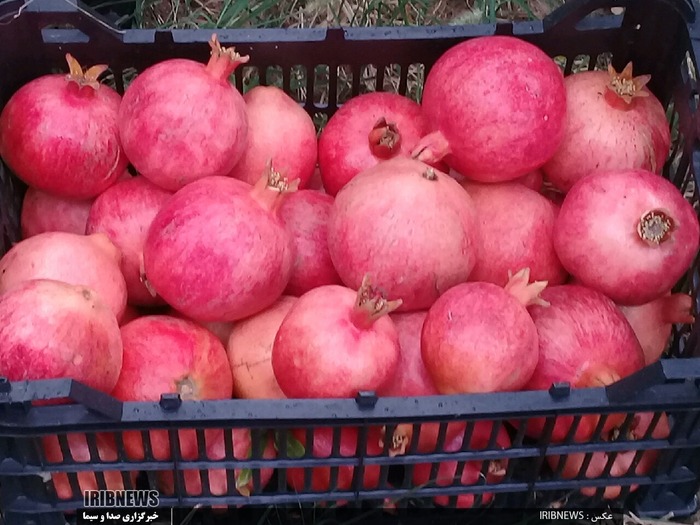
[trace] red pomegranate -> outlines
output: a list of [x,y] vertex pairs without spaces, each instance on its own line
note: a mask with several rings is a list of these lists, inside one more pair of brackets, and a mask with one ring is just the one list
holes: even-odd
[[331,260],[328,248],[328,222],[333,203],[333,197],[317,191],[309,190],[302,190],[290,194],[284,201],[279,209],[280,218],[292,240],[294,246],[295,258],[293,267],[286,293],[295,296],[299,296],[312,289],[320,286],[334,284],[342,284]]
[[671,137],[664,107],[646,86],[651,77],[644,75],[636,78],[632,76],[632,65],[630,62],[620,74],[610,65],[608,71],[585,71],[566,77],[565,81],[567,100],[566,123],[562,142],[554,155],[543,167],[546,177],[555,187],[565,192],[571,189],[574,183],[594,171],[603,170],[642,169],[657,173],[661,172],[669,152]]
[[[643,351],[630,325],[615,304],[602,293],[577,284],[568,284],[545,289],[541,296],[550,306],[533,305],[528,308],[537,329],[539,344],[539,362],[524,390],[547,390],[555,382],[568,382],[573,388],[583,388],[607,386],[641,369],[645,364]],[[574,436],[575,441],[585,441],[592,436],[600,416],[586,415],[581,417]],[[558,415],[551,439],[556,442],[565,440],[573,421],[573,416]],[[534,418],[527,422],[526,433],[534,437],[539,436],[544,427],[544,419]],[[612,415],[606,422],[605,430],[611,430],[619,421],[619,417]]]
[[299,188],[306,188],[316,167],[317,153],[317,142],[316,131],[313,121],[307,112],[293,99],[280,88],[273,86],[256,86],[244,95],[248,120],[247,144],[243,155],[229,175],[253,185],[258,181],[269,161],[290,181],[299,179]]
[[149,285],[170,305],[188,317],[200,321],[233,321],[249,317],[271,305],[281,296],[289,281],[294,257],[292,243],[277,214],[277,210],[286,193],[296,189],[270,167],[255,187],[229,177],[210,177],[194,182],[176,193],[160,210],[151,224],[144,248],[145,276]]
[[[414,486],[422,487],[428,484],[443,487],[458,485],[472,486],[482,483],[489,485],[498,483],[505,478],[508,463],[508,459],[487,461],[470,461],[465,463],[458,480],[457,477],[458,461],[447,461],[438,463],[437,474],[436,478],[431,478],[432,463],[419,463],[414,466],[412,478]],[[467,450],[484,450],[489,448],[489,443],[493,428],[493,424],[485,421],[479,421],[474,424]],[[461,452],[465,436],[462,432],[445,441],[444,452]],[[503,426],[499,426],[496,436],[495,449],[507,449],[511,447],[511,442],[507,431]],[[475,504],[475,493],[458,494],[456,508],[472,508]],[[449,506],[449,496],[437,496],[433,499],[437,505]],[[494,494],[489,492],[483,492],[481,498],[481,504],[487,504],[493,500]]]
[[600,291],[619,304],[630,305],[644,304],[661,296],[673,287],[690,266],[700,247],[700,226],[695,210],[671,182],[653,173],[642,170],[599,171],[578,181],[567,194],[555,223],[553,240],[555,250],[563,266],[582,284]]
[[84,235],[87,219],[93,200],[78,200],[55,196],[30,187],[27,191],[23,200],[20,221],[23,239],[25,239],[41,233],[57,231]]
[[406,156],[411,152],[424,132],[424,124],[419,105],[409,98],[391,92],[374,92],[358,95],[345,102],[329,120],[320,135],[318,147],[318,161],[324,188],[328,194],[334,196],[358,174],[376,165],[384,160],[401,155]]
[[122,344],[117,321],[112,311],[103,303],[95,292],[83,286],[76,286],[57,281],[36,279],[21,283],[0,297],[0,375],[11,381],[21,381],[35,379],[72,378],[98,390],[109,393],[116,383],[122,364]]
[[104,234],[96,234],[87,236],[61,232],[48,232],[25,239],[14,246],[0,260],[0,293],[6,292],[29,280],[38,279],[51,279],[87,287],[95,291],[109,308],[120,321],[126,306],[126,285],[119,267],[121,252]]
[[[158,401],[162,394],[179,394],[182,401],[231,398],[233,385],[231,372],[223,345],[211,332],[192,322],[168,316],[151,315],[141,317],[121,327],[121,334],[124,347],[124,359],[118,381],[111,395],[122,401]],[[168,460],[171,454],[169,437],[166,430],[149,430],[151,457],[157,460]],[[141,433],[137,431],[124,432],[124,446],[130,459],[139,460],[146,458]],[[194,430],[179,430],[178,435],[182,457],[189,457],[197,451],[197,439]]]
[[71,73],[44,75],[22,86],[9,100],[0,114],[0,155],[14,173],[30,186],[55,196],[80,200],[95,197],[115,182],[127,167],[128,161],[120,145],[117,122],[121,98],[117,92],[97,80],[109,66],[103,65],[94,66],[85,71],[70,54],[65,54]]
[[335,199],[328,226],[328,245],[331,259],[345,285],[357,289],[366,273],[370,273],[375,283],[390,296],[402,299],[401,311],[425,310],[430,307],[441,294],[452,287],[467,280],[474,266],[478,224],[473,201],[454,179],[418,161],[404,157],[398,157],[381,163],[355,177]]
[[555,253],[552,241],[553,230],[558,207],[548,199],[517,181],[503,183],[485,184],[466,181],[462,184],[474,201],[479,222],[476,264],[469,277],[470,281],[488,282],[503,286],[508,282],[508,276],[522,268],[529,267],[532,280],[547,281],[550,285],[563,284],[568,276]]
[[272,365],[275,377],[283,393],[290,398],[332,398],[353,397],[360,391],[377,391],[395,372],[399,357],[399,340],[394,324],[387,315],[400,306],[400,300],[389,301],[371,285],[367,276],[357,292],[341,286],[330,285],[317,288],[305,294],[296,301],[284,319],[276,335],[272,351]]
[[467,40],[456,45],[443,54],[433,66],[427,76],[422,98],[422,110],[430,133],[414,148],[413,155],[428,163],[444,158],[448,165],[469,179],[484,182],[500,182],[519,178],[538,168],[553,156],[563,137],[566,111],[566,96],[563,75],[552,59],[534,45],[512,36],[487,36]]
[[527,305],[547,303],[539,297],[547,282],[529,282],[529,269],[523,269],[510,278],[505,288],[489,283],[482,282],[466,283],[453,287],[440,297],[428,312],[422,331],[421,344],[423,361],[439,392],[443,394],[478,393],[518,390],[528,383],[538,363],[538,341],[537,330],[527,310]]
[[138,172],[155,184],[170,191],[175,191],[196,180],[209,176],[223,176],[228,175],[243,154],[247,141],[248,124],[245,103],[241,95],[228,79],[238,65],[248,62],[248,57],[239,55],[233,48],[222,48],[215,34],[210,39],[211,56],[207,64],[187,59],[169,59],[151,66],[140,73],[127,89],[119,109],[118,121],[120,138],[127,156]]
[[162,299],[153,296],[143,283],[141,275],[144,243],[151,223],[160,209],[172,194],[153,184],[143,177],[137,176],[117,183],[101,194],[92,205],[86,225],[86,234],[103,233],[118,247],[122,254],[120,267],[126,281],[128,302],[135,305],[148,306],[162,304]]
[[[51,435],[41,438],[42,446],[47,464],[45,469],[51,473],[51,464],[61,464],[73,461],[79,464],[91,462],[102,463],[118,461],[116,442],[113,434],[107,433],[96,433],[93,438],[98,457],[91,458],[90,448],[88,438],[85,433],[69,433],[65,435],[70,455],[65,457],[57,436]],[[90,471],[77,472],[77,479],[80,493],[74,493],[67,474],[63,472],[52,472],[51,476],[58,500],[81,499],[86,491],[106,488],[106,490],[119,491],[135,489],[136,485],[137,471],[125,471],[127,481],[126,483],[121,471],[115,470],[104,470],[100,474]],[[98,481],[98,477],[104,480],[104,487]]]

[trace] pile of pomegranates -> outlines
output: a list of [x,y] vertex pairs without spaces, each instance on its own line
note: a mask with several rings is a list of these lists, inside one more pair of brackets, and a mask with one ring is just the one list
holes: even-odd
[[[70,377],[124,401],[157,401],[163,393],[179,394],[183,400],[349,398],[364,390],[395,398],[541,390],[564,381],[576,389],[609,385],[662,358],[674,326],[694,322],[693,300],[676,287],[698,256],[700,229],[697,213],[679,189],[661,175],[672,137],[662,105],[647,87],[649,76],[633,76],[632,67],[565,75],[542,50],[513,36],[476,37],[450,48],[429,71],[420,104],[393,92],[356,95],[333,115],[318,137],[311,117],[281,88],[260,86],[239,94],[229,76],[250,58],[222,46],[213,35],[208,63],[174,57],[143,70],[122,96],[99,80],[107,65],[84,69],[68,54],[69,75],[53,74],[32,80],[13,95],[0,113],[0,157],[28,187],[21,216],[22,239],[0,259],[0,375],[13,381]],[[512,446],[508,428],[537,440],[547,426],[544,419],[500,423],[490,440],[490,428],[461,421],[397,425],[361,432],[358,427],[289,429],[289,439],[310,456],[354,455],[361,439],[368,455],[423,453]],[[236,458],[250,458],[253,431],[207,429],[203,445],[192,428],[173,433],[157,430],[125,433],[122,446],[131,459],[171,460],[176,435],[181,459],[196,460],[203,451],[220,460],[232,441]],[[481,462],[468,462],[459,475],[456,461],[415,465],[412,481],[419,487],[437,473],[437,485],[497,483],[506,476],[507,463],[493,460],[483,472]],[[600,424],[600,416],[560,417],[549,430],[552,442],[589,440]],[[351,490],[355,467],[344,465],[334,475],[325,466],[312,469],[310,485],[317,491]],[[234,477],[219,469],[207,473],[213,494],[251,493],[250,473],[237,467]],[[574,455],[547,458],[566,477],[601,474],[605,460]],[[611,475],[647,474],[657,460],[652,450],[639,461],[620,453]],[[597,433],[616,440],[624,416],[612,414]],[[197,470],[184,472],[185,491],[197,495],[205,483]],[[653,415],[638,414],[626,439],[646,434]],[[285,477],[292,490],[304,490],[304,469],[292,468]],[[76,433],[68,442],[78,461],[85,456],[85,436]],[[363,482],[368,490],[379,484],[379,466],[365,468]],[[272,433],[266,433],[260,457],[276,457]],[[44,442],[46,456],[60,462],[63,453],[48,437]],[[55,476],[59,497],[71,497],[65,475]],[[671,425],[664,415],[652,436],[664,440]],[[171,471],[158,476],[161,490],[175,491]],[[106,456],[115,456],[113,436],[99,437]],[[78,478],[82,488],[95,488],[92,475]],[[460,495],[457,506],[472,506],[475,497]],[[262,468],[261,485],[270,481],[272,470]],[[620,487],[610,487],[605,497],[616,497]],[[123,489],[122,477],[107,483]]]

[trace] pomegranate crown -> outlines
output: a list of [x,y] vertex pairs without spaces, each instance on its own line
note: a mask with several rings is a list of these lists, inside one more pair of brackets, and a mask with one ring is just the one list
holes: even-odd
[[636,77],[633,76],[633,65],[630,61],[619,74],[612,65],[608,65],[608,72],[610,76],[610,80],[607,87],[628,104],[631,104],[634,98],[641,97],[649,97],[649,91],[644,89],[651,79],[651,75],[643,75]]
[[69,67],[69,72],[66,76],[66,80],[70,82],[76,82],[80,88],[88,86],[95,90],[99,89],[100,85],[98,78],[108,69],[109,65],[96,65],[84,70],[78,61],[68,52],[65,57]]

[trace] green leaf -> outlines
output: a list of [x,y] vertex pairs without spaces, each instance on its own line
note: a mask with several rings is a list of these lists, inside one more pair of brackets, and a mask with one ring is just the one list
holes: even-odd
[[[301,442],[294,437],[290,432],[287,432],[286,448],[288,457],[294,459],[302,458],[305,454],[305,449]],[[274,444],[276,452],[279,452],[279,433],[275,431],[275,440]]]

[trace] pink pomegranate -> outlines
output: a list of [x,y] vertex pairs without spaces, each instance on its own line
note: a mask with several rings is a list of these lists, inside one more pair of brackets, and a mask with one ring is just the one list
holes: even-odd
[[351,288],[358,288],[365,273],[370,273],[376,284],[390,296],[403,299],[402,312],[428,309],[442,293],[454,286],[467,280],[475,263],[478,222],[473,201],[454,179],[418,161],[403,157],[397,157],[377,165],[354,178],[335,199],[328,226],[328,243],[331,259],[345,285]]
[[295,297],[282,296],[273,305],[253,316],[236,323],[231,332],[227,342],[227,351],[234,379],[234,397],[249,399],[281,399],[285,397],[277,382],[272,366],[272,348],[278,331],[284,319],[297,300]]
[[600,171],[581,179],[568,193],[561,207],[554,229],[554,248],[564,267],[582,284],[601,291],[617,303],[627,305],[640,305],[659,297],[671,289],[691,265],[700,244],[700,224],[692,206],[671,182],[653,173],[642,170]]
[[428,312],[422,331],[421,344],[423,361],[439,392],[443,394],[478,393],[518,390],[529,381],[538,362],[538,342],[537,331],[526,308],[530,304],[545,304],[539,295],[548,283],[544,282],[529,283],[529,269],[523,269],[510,278],[505,288],[486,282],[465,283],[455,286],[440,297]]
[[[592,454],[578,453],[569,454],[563,457],[554,455],[546,456],[547,461],[552,469],[559,469],[559,463],[563,462],[561,477],[565,479],[573,479],[582,476],[589,479],[599,479],[603,477],[646,476],[650,474],[656,466],[660,451],[656,449],[642,451],[635,450],[620,450],[616,455],[611,466],[607,466],[612,457],[612,453],[602,452],[593,452]],[[661,413],[657,420],[654,413],[636,413],[626,435],[621,435],[621,429],[616,427],[603,434],[603,441],[614,442],[619,440],[634,441],[645,439],[665,440],[670,436],[670,429],[666,415]],[[609,485],[606,483],[603,495],[603,499],[616,499],[622,494],[622,486]],[[580,492],[585,496],[591,497],[596,496],[599,487],[595,486],[581,488]],[[637,491],[638,485],[634,484],[629,487],[631,492]]]
[[334,196],[353,178],[359,173],[373,167],[382,161],[400,155],[408,155],[418,142],[424,131],[424,125],[419,104],[408,98],[391,92],[372,92],[353,97],[343,104],[329,120],[320,135],[318,147],[318,159],[323,185],[327,193]]
[[241,158],[229,175],[253,185],[258,181],[268,162],[272,162],[289,181],[299,179],[299,188],[307,187],[316,166],[317,154],[317,142],[316,131],[313,121],[307,112],[293,99],[277,86],[256,86],[244,95],[248,120],[247,145]]
[[[315,467],[310,470],[311,490],[321,492],[349,491],[353,486],[353,480],[355,475],[354,466],[342,465],[337,468],[337,480],[335,484],[331,485],[332,480],[331,467]],[[340,429],[338,453],[341,457],[357,457],[358,454],[367,457],[375,457],[382,454],[376,435],[377,429],[370,427],[367,437],[365,450],[358,450],[359,432],[358,428],[345,426]],[[333,450],[333,427],[320,427],[313,430],[313,444],[308,445],[306,431],[300,429],[291,431],[291,437],[301,445],[301,449],[305,451],[309,445],[312,449],[310,455],[317,458],[329,458]],[[379,484],[380,466],[376,464],[366,464],[363,469],[361,487],[365,490],[377,488]],[[292,490],[303,492],[305,485],[305,468],[287,468],[287,483]],[[346,501],[339,501],[337,505],[344,505]]]
[[158,212],[172,194],[153,184],[140,175],[117,183],[109,188],[96,199],[91,208],[86,226],[86,234],[103,233],[119,248],[122,254],[120,267],[126,281],[128,302],[135,305],[146,306],[162,304],[162,300],[150,292],[142,281],[141,272],[142,268],[143,248],[150,225]]
[[[231,398],[233,382],[224,347],[214,335],[197,324],[170,316],[153,315],[141,317],[121,327],[121,334],[124,347],[124,359],[119,378],[111,394],[121,401],[158,401],[162,394],[179,394],[183,401]],[[157,460],[167,460],[171,454],[169,438],[165,430],[149,430],[151,457]],[[140,431],[124,432],[124,446],[130,459],[141,460],[146,457]],[[194,430],[179,430],[179,441],[182,457],[190,457],[197,451],[197,439]]]
[[20,88],[10,99],[0,114],[0,155],[14,173],[30,186],[58,197],[82,200],[94,197],[111,185],[126,169],[128,161],[119,143],[117,120],[121,98],[117,92],[97,80],[109,66],[103,65],[94,66],[85,71],[71,55],[67,53],[66,58],[70,71],[69,75],[53,74],[39,77]]
[[552,234],[558,207],[548,199],[518,182],[487,184],[464,181],[463,186],[472,198],[477,209],[479,240],[475,265],[469,277],[470,281],[490,282],[503,287],[507,282],[509,274],[528,266],[532,280],[546,281],[551,285],[564,283],[568,275],[559,261],[552,244]]
[[543,167],[546,176],[553,185],[564,192],[569,191],[576,181],[596,170],[644,169],[659,174],[669,153],[670,143],[670,129],[664,108],[656,97],[645,87],[651,77],[647,75],[633,78],[631,62],[620,74],[610,65],[608,71],[587,71],[568,76],[565,80],[567,99],[567,110],[563,141],[555,154]]
[[232,48],[223,48],[213,34],[210,42],[211,56],[207,65],[188,59],[173,59],[162,61],[142,71],[126,90],[119,111],[119,135],[127,156],[138,172],[155,184],[170,191],[175,191],[194,181],[207,176],[223,176],[229,174],[242,155],[246,146],[248,124],[245,103],[242,96],[229,81],[229,77],[238,66],[248,61],[248,56],[241,56]]
[[76,200],[52,195],[30,187],[27,191],[23,200],[20,221],[23,239],[42,233],[55,231],[79,234],[84,234],[88,215],[93,201],[92,199],[84,200]]
[[[569,382],[573,388],[584,388],[606,386],[641,369],[645,364],[643,351],[630,325],[621,312],[611,300],[601,293],[575,283],[548,288],[540,295],[550,306],[533,305],[528,308],[536,327],[539,343],[539,361],[528,383],[524,386],[523,390],[547,390],[555,382]],[[599,416],[587,415],[581,417],[574,439],[578,441],[588,440],[593,433],[599,420]],[[561,441],[565,439],[573,421],[573,416],[559,415],[553,430],[552,440]],[[526,428],[527,434],[535,437],[539,436],[544,426],[544,420],[536,418],[529,421]],[[612,416],[606,422],[605,430],[609,430],[619,423],[619,418]]]
[[331,260],[328,248],[328,222],[334,200],[331,196],[312,190],[303,190],[291,194],[285,199],[279,209],[280,218],[292,240],[294,246],[295,258],[290,280],[286,290],[289,295],[299,296],[310,290],[319,286],[342,283]]
[[117,321],[113,313],[100,299],[96,293],[86,287],[73,285],[52,280],[37,279],[19,283],[10,291],[4,293],[0,298],[0,374],[12,381],[20,381],[36,379],[71,378],[98,390],[109,393],[116,383],[122,363],[122,344]]
[[672,333],[672,325],[677,324],[691,324],[695,321],[692,313],[693,305],[693,300],[691,296],[681,293],[673,294],[669,293],[648,303],[638,306],[620,306],[621,311],[632,327],[642,347],[647,365],[653,363],[659,359],[665,351]]
[[388,381],[395,372],[400,353],[398,335],[393,322],[387,315],[400,306],[400,300],[389,301],[372,287],[367,276],[357,292],[339,285],[327,285],[310,291],[297,300],[284,319],[276,335],[272,351],[272,369],[282,391],[288,398],[334,398],[353,397],[360,391],[377,391]]
[[[224,437],[224,432],[230,432],[234,458],[241,460],[249,459],[253,453],[253,444],[250,430],[241,428],[223,430],[219,429],[210,429],[205,431],[205,439],[206,459],[214,461],[221,460],[228,460],[226,450],[226,441]],[[208,488],[212,495],[217,496],[232,495],[236,492],[243,496],[247,497],[256,492],[251,469],[234,468],[233,472],[235,487],[228,488],[228,474],[226,469],[206,469]],[[183,473],[184,479],[184,487],[180,494],[175,494],[175,482],[172,471],[158,471],[158,487],[161,493],[168,495],[202,496],[204,494],[202,477],[199,470],[184,469]],[[266,459],[275,459],[276,453],[273,440],[269,434],[262,437],[264,447],[259,457]],[[260,486],[258,492],[265,488],[272,477],[274,469],[270,468],[260,469]],[[196,461],[199,455],[195,452],[184,458],[185,460]],[[225,508],[225,506],[214,506],[214,508]]]
[[281,296],[289,281],[294,257],[292,243],[277,214],[277,209],[287,192],[294,189],[271,168],[255,187],[229,177],[210,177],[192,183],[175,194],[161,209],[152,223],[144,247],[144,268],[148,285],[170,305],[188,317],[200,321],[234,321],[253,315],[271,305]]
[[[92,458],[88,439],[85,433],[69,433],[65,435],[70,455],[64,456],[58,437],[54,435],[49,435],[42,438],[42,446],[47,464],[45,469],[51,472],[51,464],[69,463],[74,461],[78,464],[92,462],[101,463],[118,461],[118,456],[116,442],[113,434],[107,433],[98,433],[93,436],[97,457]],[[116,491],[135,489],[138,472],[134,471],[126,471],[126,483],[121,471],[115,470],[106,470],[100,475],[90,471],[83,471],[76,474],[80,492],[74,494],[68,475],[64,472],[54,472],[50,474],[58,499],[82,499],[84,492],[90,490],[97,490],[101,488]],[[104,488],[98,481],[98,476],[104,480]]]
[[[400,351],[399,362],[392,378],[377,391],[378,395],[385,397],[435,396],[439,393],[423,362],[421,352],[421,334],[427,311],[396,313],[390,315],[399,335]],[[398,424],[392,435],[392,444],[388,454],[392,456],[403,454],[410,450],[411,444],[414,437],[413,424]],[[430,453],[435,451],[439,435],[440,425],[436,423],[425,423],[420,426],[416,450],[421,453]],[[452,436],[458,433],[464,433],[464,422],[448,423],[447,436]],[[386,428],[382,433],[380,446],[384,446]]]
[[422,110],[430,133],[413,149],[413,155],[428,163],[444,158],[448,165],[469,179],[484,182],[498,182],[512,180],[523,176],[538,168],[553,156],[563,137],[566,109],[566,95],[562,73],[552,59],[535,46],[517,38],[508,36],[488,36],[468,40],[457,44],[441,56],[428,73],[422,97]]
[[112,311],[118,320],[122,318],[126,305],[126,285],[119,267],[121,252],[104,234],[96,234],[88,236],[62,232],[47,232],[26,239],[13,246],[0,260],[0,293],[4,293],[27,281],[35,279],[51,279],[91,288]]
[[[469,461],[464,464],[461,474],[457,480],[458,461],[439,462],[436,477],[432,478],[433,463],[419,463],[414,466],[412,478],[414,486],[424,487],[429,483],[433,486],[444,487],[459,485],[472,486],[478,484],[484,476],[486,484],[497,484],[505,478],[508,464],[508,459],[487,461]],[[485,450],[489,448],[489,443],[493,428],[493,423],[483,421],[475,422],[467,450]],[[462,432],[445,441],[444,452],[461,452],[465,436]],[[502,426],[498,427],[495,444],[496,449],[508,449],[512,446],[507,430]],[[456,508],[471,508],[475,506],[476,495],[471,493],[457,495]],[[436,496],[433,501],[438,505],[449,506],[449,496]],[[487,504],[493,500],[494,493],[482,493],[481,504]]]

